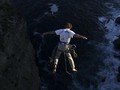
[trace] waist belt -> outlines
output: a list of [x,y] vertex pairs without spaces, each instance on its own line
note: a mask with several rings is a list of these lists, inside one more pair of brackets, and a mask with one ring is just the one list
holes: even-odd
[[61,41],[58,43],[65,44],[69,44],[66,42],[61,42]]

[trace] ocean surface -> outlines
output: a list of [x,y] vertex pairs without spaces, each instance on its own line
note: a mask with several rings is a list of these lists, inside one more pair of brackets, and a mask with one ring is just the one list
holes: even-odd
[[[27,30],[34,47],[36,51],[36,62],[38,66],[40,73],[41,83],[40,88],[41,86],[41,90],[120,90],[120,83],[118,82],[116,77],[118,73],[118,68],[120,65],[120,61],[119,59],[114,57],[114,56],[119,54],[120,52],[114,49],[113,41],[117,39],[120,33],[120,25],[116,26],[114,20],[119,16],[120,12],[120,1],[118,0],[11,0],[13,3],[13,5],[17,10],[23,16],[27,23]],[[40,37],[42,33],[48,31],[53,31],[57,29],[62,28],[66,22],[71,22],[73,25],[73,29],[75,32],[85,36],[88,37],[88,40],[76,39],[72,39],[71,43],[76,45],[77,46],[76,51],[78,55],[78,59],[74,58],[75,62],[78,72],[76,73],[72,73],[69,66],[69,63],[67,63],[67,67],[69,72],[71,73],[70,75],[66,74],[65,69],[64,60],[64,56],[62,55],[59,61],[59,63],[57,73],[55,76],[51,75],[49,64],[50,61],[49,58],[51,55],[53,49],[56,45],[58,41],[58,37],[55,35],[49,36],[51,35],[49,35],[44,38]]]

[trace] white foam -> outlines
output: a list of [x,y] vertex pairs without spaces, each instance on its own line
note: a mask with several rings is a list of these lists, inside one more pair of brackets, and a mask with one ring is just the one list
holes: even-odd
[[101,22],[105,22],[106,21],[106,17],[102,16],[103,17],[98,17],[99,21]]
[[[106,6],[107,7],[111,9],[111,11],[107,13],[112,15],[110,20],[109,21],[109,22],[104,25],[108,31],[106,33],[105,37],[108,41],[108,42],[107,46],[106,44],[101,44],[97,46],[102,48],[100,49],[103,49],[103,53],[104,51],[106,55],[107,55],[105,59],[104,58],[104,62],[105,66],[103,70],[102,68],[98,74],[99,75],[103,77],[105,77],[105,81],[104,82],[100,82],[98,86],[98,90],[120,90],[120,85],[117,81],[116,76],[118,72],[117,70],[120,65],[120,61],[116,58],[114,57],[114,53],[116,53],[118,52],[114,50],[114,48],[113,41],[118,38],[118,37],[120,34],[120,28],[119,26],[115,26],[115,22],[114,22],[116,18],[120,13],[120,10],[119,10],[115,8],[114,8],[112,3],[107,3],[105,4]],[[97,19],[101,22],[105,21],[107,19],[103,16],[101,17],[100,17]]]
[[53,3],[49,3],[50,7],[50,12],[51,10],[52,15],[54,15],[54,13],[58,12],[59,8],[58,10],[58,5],[57,5]]

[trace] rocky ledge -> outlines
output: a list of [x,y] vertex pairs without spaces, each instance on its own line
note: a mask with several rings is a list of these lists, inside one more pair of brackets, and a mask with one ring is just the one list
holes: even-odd
[[9,1],[7,0],[1,0],[0,3],[0,90],[38,90],[39,88],[39,78],[38,69],[35,62],[35,52],[29,38],[27,34],[27,26],[25,21],[21,16],[21,15],[17,13],[15,9],[12,7],[11,6]]

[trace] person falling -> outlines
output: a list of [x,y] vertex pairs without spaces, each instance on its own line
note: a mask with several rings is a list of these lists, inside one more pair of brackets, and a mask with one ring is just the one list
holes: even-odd
[[71,38],[75,37],[78,38],[86,39],[88,38],[76,33],[72,30],[71,31],[72,27],[72,24],[71,23],[67,23],[66,22],[65,27],[64,29],[60,29],[53,31],[45,32],[41,35],[44,36],[50,34],[54,34],[59,35],[59,40],[60,40],[57,46],[57,48],[54,59],[53,72],[54,73],[56,73],[57,66],[58,64],[59,58],[61,54],[61,53],[65,53],[65,55],[66,55],[68,59],[73,72],[76,72],[77,71],[75,67],[75,64],[72,57],[70,53],[70,49],[69,51],[71,45],[69,44],[71,40]]

